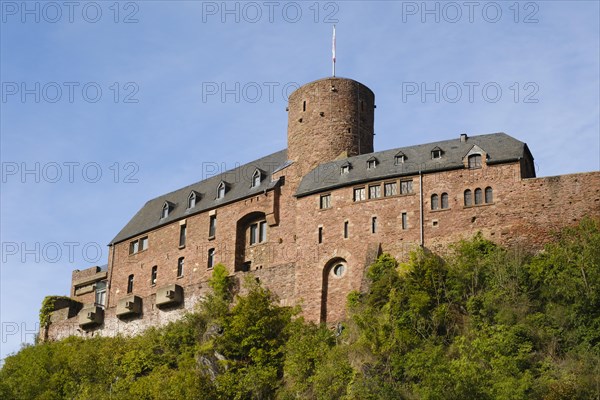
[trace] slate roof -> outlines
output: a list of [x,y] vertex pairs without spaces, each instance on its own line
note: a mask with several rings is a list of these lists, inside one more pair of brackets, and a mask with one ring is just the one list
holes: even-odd
[[[323,191],[364,182],[402,176],[412,176],[422,171],[423,173],[464,168],[463,157],[476,145],[486,152],[488,164],[511,162],[527,156],[533,159],[526,144],[504,133],[496,133],[469,137],[464,143],[460,138],[360,155],[326,163],[320,165],[305,176],[299,186],[295,196],[300,197]],[[279,183],[270,181],[272,174],[292,164],[287,158],[287,148],[262,158],[148,201],[116,236],[110,244],[118,243],[185,217],[210,210],[274,188]],[[187,209],[188,197],[193,190],[201,195],[193,209]],[[252,176],[257,168],[264,174],[258,187],[252,188]],[[226,183],[228,188],[224,199],[217,199],[217,188],[222,181]],[[168,218],[161,219],[161,212],[165,202],[172,203]],[[431,159],[431,151],[437,148],[442,149],[442,159]],[[376,168],[367,169],[367,159],[377,159]],[[404,163],[395,164],[395,155],[403,154],[406,158]],[[349,173],[340,174],[340,166],[350,164]]]
[[[287,164],[287,150],[281,150],[258,160],[251,162],[201,181],[148,201],[116,236],[111,242],[112,245],[180,219],[218,207],[274,188],[279,182],[271,182],[271,176],[274,171],[279,170]],[[188,197],[193,190],[202,196],[196,200],[196,207],[187,210]],[[263,174],[260,186],[252,187],[252,176],[258,167]],[[225,182],[228,188],[224,198],[217,200],[217,188],[221,181]],[[161,219],[161,212],[166,201],[173,204],[167,218]]]
[[[369,181],[418,174],[420,170],[424,173],[439,171],[464,168],[463,159],[475,144],[486,152],[488,157],[487,164],[510,162],[528,156],[533,160],[526,144],[504,133],[494,133],[469,137],[463,143],[459,136],[455,139],[399,148],[355,156],[322,164],[306,175],[302,180],[295,194],[300,197],[319,192]],[[438,159],[432,159],[431,151],[438,148],[442,150],[442,157]],[[375,157],[378,161],[376,168],[367,169],[367,161]],[[395,164],[395,155],[404,154],[405,158],[405,163]],[[349,163],[351,167],[348,173],[341,174],[341,166]]]

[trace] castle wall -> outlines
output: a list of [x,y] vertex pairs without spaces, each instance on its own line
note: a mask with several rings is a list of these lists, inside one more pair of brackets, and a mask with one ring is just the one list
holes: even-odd
[[[327,78],[304,85],[289,97],[288,157],[293,163],[272,174],[271,180],[279,184],[272,190],[177,221],[112,246],[109,253],[108,300],[103,324],[84,331],[70,310],[57,310],[52,316],[46,337],[58,339],[71,335],[136,335],[148,327],[163,325],[194,309],[209,291],[208,282],[213,270],[207,266],[209,249],[215,249],[213,265],[223,263],[244,294],[241,284],[249,275],[277,294],[281,305],[300,305],[307,320],[332,324],[345,318],[347,293],[364,288],[366,268],[382,250],[405,262],[411,251],[420,246],[442,253],[447,250],[448,244],[481,232],[487,238],[504,245],[525,245],[532,250],[541,249],[554,231],[577,222],[585,215],[600,218],[600,172],[585,173],[533,179],[532,158],[525,146],[525,158],[510,163],[487,165],[485,154],[481,168],[440,171],[360,183],[298,198],[296,192],[301,179],[317,165],[338,158],[373,152],[374,95],[366,86],[349,79]],[[106,278],[107,273],[95,268],[74,272],[72,297],[84,303],[94,302],[94,283]],[[166,309],[155,306],[159,288],[173,284],[183,287],[183,303]],[[118,301],[132,295],[142,298],[141,315],[123,319],[116,318]],[[250,242],[250,226],[263,221],[267,224],[266,241]],[[130,255],[130,242],[147,237],[148,248]],[[180,246],[180,224],[186,224],[186,246]],[[216,216],[216,235],[209,237],[210,216]],[[465,205],[465,190],[471,190],[472,205]],[[128,293],[128,277],[134,274],[133,293]],[[183,275],[178,276],[178,260],[184,257]],[[364,189],[364,198],[355,199],[355,189]],[[329,195],[329,207],[321,207],[321,198]],[[480,204],[474,204],[478,188],[482,196]],[[152,269],[157,266],[156,282],[152,282]],[[394,184],[395,190],[386,192],[386,184]],[[485,198],[486,187],[491,191],[492,197]],[[444,167],[443,156],[438,167]]]

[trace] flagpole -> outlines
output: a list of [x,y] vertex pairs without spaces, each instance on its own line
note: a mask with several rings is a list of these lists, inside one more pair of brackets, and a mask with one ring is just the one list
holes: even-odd
[[335,25],[333,25],[333,30],[332,49],[332,67],[333,77],[335,77],[336,55],[336,36]]

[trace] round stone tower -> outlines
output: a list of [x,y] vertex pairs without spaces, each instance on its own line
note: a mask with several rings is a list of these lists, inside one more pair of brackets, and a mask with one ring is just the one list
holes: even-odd
[[301,169],[303,176],[319,164],[341,158],[373,152],[374,120],[374,93],[364,85],[351,79],[331,77],[309,83],[299,88],[290,95],[288,110],[288,159],[295,161]]

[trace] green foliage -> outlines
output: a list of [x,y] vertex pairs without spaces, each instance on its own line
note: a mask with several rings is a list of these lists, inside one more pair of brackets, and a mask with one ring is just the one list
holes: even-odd
[[70,297],[60,296],[47,296],[42,300],[42,305],[39,312],[39,316],[40,328],[47,327],[50,323],[50,318],[51,314],[55,309],[55,301],[62,299],[71,301]]
[[211,278],[209,282],[209,286],[213,289],[214,295],[220,298],[225,299],[229,299],[231,295],[231,287],[230,281],[228,278],[228,272],[226,267],[223,264],[219,263],[214,266]]
[[[278,306],[273,294],[250,278],[246,283],[245,295],[233,298],[226,268],[216,265],[211,282],[212,291],[196,312],[163,328],[150,329],[135,338],[76,338],[24,347],[20,352],[7,358],[0,374],[0,398],[13,399],[343,399],[531,399],[556,400],[600,398],[600,223],[589,219],[561,232],[540,254],[531,255],[519,248],[505,249],[479,236],[454,244],[452,255],[443,259],[425,250],[413,252],[408,263],[400,264],[389,255],[382,255],[368,270],[369,292],[348,294],[348,317],[341,332],[303,321],[297,310]],[[54,309],[50,300],[44,302],[42,310]]]

